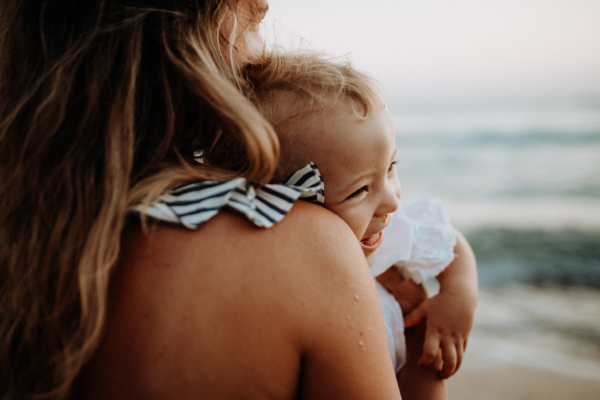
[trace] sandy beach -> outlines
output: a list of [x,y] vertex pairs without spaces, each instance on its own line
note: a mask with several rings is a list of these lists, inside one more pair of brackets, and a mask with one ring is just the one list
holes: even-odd
[[582,288],[543,288],[527,286],[509,286],[482,289],[474,326],[461,370],[447,382],[449,400],[485,400],[508,399],[516,400],[545,399],[600,400],[600,291]]

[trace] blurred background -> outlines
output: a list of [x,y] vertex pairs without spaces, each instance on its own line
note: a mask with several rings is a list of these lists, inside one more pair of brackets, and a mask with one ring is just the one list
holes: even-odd
[[438,197],[446,206],[455,226],[467,236],[478,258],[481,295],[474,328],[461,371],[447,382],[450,399],[600,399],[600,0],[326,0],[269,0],[270,8],[264,26],[267,41],[287,47],[312,48],[348,58],[356,68],[367,72],[382,83],[396,127],[400,161],[398,174],[403,187],[403,202],[425,197]]

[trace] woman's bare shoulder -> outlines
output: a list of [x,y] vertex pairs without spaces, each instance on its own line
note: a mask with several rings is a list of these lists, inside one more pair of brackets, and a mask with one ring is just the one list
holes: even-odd
[[[268,229],[257,228],[235,213],[221,212],[195,232],[158,223],[144,232],[138,224],[133,224],[123,234],[121,256],[112,278],[106,329],[100,347],[84,375],[84,387],[97,389],[102,396],[114,398],[127,391],[156,396],[166,390],[170,391],[167,397],[188,398],[235,398],[255,391],[273,398],[296,398],[299,383],[309,397],[318,398],[317,393],[328,378],[339,382],[343,392],[357,386],[347,379],[357,377],[348,368],[349,360],[356,360],[356,374],[364,373],[364,366],[371,366],[372,373],[378,372],[376,359],[382,355],[389,358],[378,312],[376,295],[369,286],[370,276],[359,246],[347,225],[331,212],[311,204],[297,203],[283,221]],[[363,329],[347,336],[348,314],[354,325]],[[370,347],[368,352],[361,352],[359,341]],[[360,353],[347,354],[350,346]],[[106,388],[117,388],[115,392],[105,393]],[[181,388],[181,392],[173,393],[173,387]]]
[[[186,264],[209,265],[213,263],[221,265],[225,262],[233,262],[238,259],[247,263],[252,260],[265,258],[272,261],[267,264],[275,264],[279,261],[290,263],[318,258],[324,260],[335,260],[342,254],[356,255],[361,254],[355,238],[347,225],[337,216],[324,208],[305,202],[297,202],[284,219],[271,228],[266,229],[257,227],[235,212],[223,211],[204,224],[199,229],[191,231],[183,228],[160,224],[151,225],[144,231],[138,223],[129,227],[123,237],[122,248],[122,259],[132,255],[127,261],[128,265],[137,264],[150,265],[171,260]],[[359,260],[363,257],[352,257]]]
[[[337,295],[330,288],[332,282],[364,279],[368,274],[368,268],[356,239],[347,225],[337,216],[324,208],[308,203],[298,202],[285,218],[273,227],[268,229],[258,228],[236,213],[223,211],[195,231],[159,224],[143,232],[139,226],[131,227],[124,237],[122,254],[115,281],[124,285],[136,287],[143,282],[145,289],[155,285],[148,295],[156,297],[168,287],[170,282],[177,287],[177,296],[183,296],[188,291],[193,291],[195,300],[215,291],[233,301],[238,301],[249,307],[247,312],[254,313],[250,300],[242,297],[252,287],[253,300],[265,302],[280,297],[277,301],[280,307],[291,306],[302,296],[306,301],[320,302]],[[123,293],[134,293],[131,287]]]

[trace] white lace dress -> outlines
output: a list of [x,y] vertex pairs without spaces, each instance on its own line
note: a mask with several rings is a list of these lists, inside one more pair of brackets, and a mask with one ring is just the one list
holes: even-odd
[[[434,199],[425,199],[401,205],[394,214],[391,223],[383,230],[383,240],[376,257],[370,264],[371,272],[374,278],[384,272],[392,266],[404,267],[411,279],[417,283],[421,283],[436,276],[450,264],[454,257],[453,251],[456,244],[456,232],[450,223],[448,216],[441,203]],[[390,353],[396,372],[400,370],[406,359],[406,349],[402,311],[397,301],[379,282],[375,280],[377,290],[383,314]]]

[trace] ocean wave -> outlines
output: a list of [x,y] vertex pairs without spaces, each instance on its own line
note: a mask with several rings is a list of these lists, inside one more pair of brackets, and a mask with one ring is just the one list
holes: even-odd
[[441,196],[463,201],[469,200],[484,201],[504,199],[531,199],[537,201],[541,198],[556,199],[600,199],[600,129],[596,132],[575,134],[541,131],[524,132],[520,135],[487,132],[459,135],[426,134],[411,136],[397,135],[396,142],[398,149],[398,175],[408,194],[416,189],[422,197]]
[[600,125],[597,130],[585,132],[566,131],[556,130],[536,130],[536,129],[521,131],[519,133],[490,130],[482,130],[450,135],[444,132],[434,132],[414,134],[407,134],[397,131],[397,142],[401,145],[429,145],[433,144],[446,147],[451,146],[461,147],[466,146],[472,147],[483,146],[495,146],[499,145],[507,147],[536,147],[542,145],[600,145]]
[[472,230],[465,233],[477,257],[481,285],[486,286],[510,283],[519,283],[543,286],[582,286],[600,288],[600,231],[566,229],[556,230],[489,228]]
[[396,128],[399,132],[410,136],[424,134],[431,134],[458,135],[491,132],[499,132],[517,135],[527,132],[554,132],[571,134],[599,132],[600,126],[600,97],[590,102],[543,102],[525,103],[516,101],[503,104],[484,102],[480,103],[456,105],[448,104],[431,107],[426,106],[414,107],[395,105],[390,108]]

